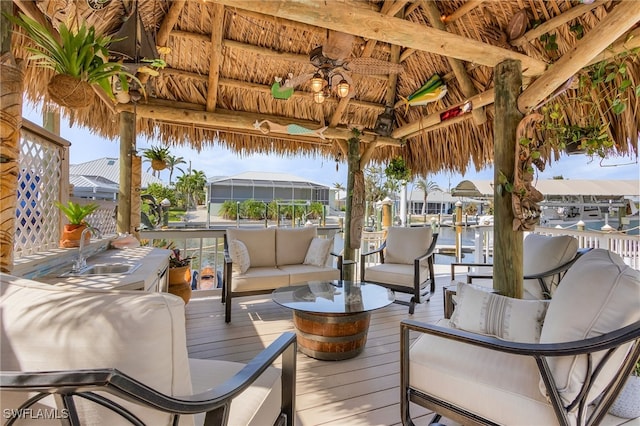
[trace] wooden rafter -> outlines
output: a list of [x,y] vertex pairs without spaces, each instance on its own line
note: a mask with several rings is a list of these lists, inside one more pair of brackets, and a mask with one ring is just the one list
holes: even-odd
[[206,111],[215,111],[217,100],[218,82],[220,73],[220,67],[223,59],[222,52],[222,48],[224,21],[224,5],[215,4],[212,9],[210,61],[207,90]]
[[552,18],[526,33],[522,36],[510,42],[512,46],[521,46],[533,40],[537,39],[542,35],[549,32],[573,19],[581,16],[593,9],[603,4],[608,0],[597,0],[590,4],[582,4],[575,6],[559,15]]
[[637,28],[621,37],[599,54],[585,66],[589,66],[601,61],[607,60],[624,53],[632,51],[634,49],[640,48],[640,28]]
[[[447,59],[465,97],[470,98],[478,93],[467,71],[463,62],[457,59],[448,57]],[[434,28],[446,31],[446,27],[440,20],[441,13],[435,1],[431,0],[422,0],[421,5],[431,24]],[[480,125],[485,123],[487,119],[484,109],[479,107],[472,110],[473,119],[476,125]]]
[[545,73],[528,86],[518,98],[518,107],[521,112],[525,113],[531,110],[578,71],[596,57],[617,39],[640,20],[640,8],[635,1],[625,1],[620,3],[600,22],[580,40],[576,44],[574,48],[565,54]]
[[173,29],[179,18],[185,3],[186,3],[186,0],[175,0],[171,2],[171,5],[158,31],[156,38],[156,46],[166,46],[169,39],[170,34]]
[[[460,103],[435,112],[413,122],[407,124],[398,128],[393,131],[391,137],[399,139],[413,136],[417,134],[441,123],[440,114],[458,106],[462,106],[464,103]],[[467,99],[472,103],[474,109],[483,107],[493,103],[495,94],[493,88]],[[454,119],[447,120],[442,123],[446,126],[459,122],[455,117]]]
[[451,14],[447,16],[442,16],[441,21],[445,24],[449,24],[459,19],[484,2],[486,0],[469,0],[462,5],[455,11]]
[[416,49],[492,67],[507,59],[520,60],[527,75],[539,75],[545,71],[546,66],[544,62],[519,53],[492,45],[397,18],[384,15],[367,9],[351,8],[347,11],[342,7],[332,7],[324,2],[318,2],[314,0],[302,0],[295,2],[259,2],[251,0],[212,0],[229,6],[314,25],[367,38]]
[[[284,125],[296,124],[309,129],[314,129],[318,127],[318,123],[311,121],[262,114],[218,109],[214,112],[193,109],[193,105],[189,103],[189,108],[181,108],[180,104],[176,103],[171,104],[150,102],[136,105],[135,110],[137,117],[182,124],[199,126],[224,131],[244,131],[248,134],[262,135],[254,126],[255,121],[269,120]],[[360,141],[369,143],[375,140],[381,145],[400,146],[400,142],[394,139],[386,137],[381,137],[370,132],[364,132]],[[353,136],[352,131],[345,127],[324,130],[324,136],[328,139],[340,139],[347,140]],[[129,104],[121,104],[116,107],[119,112],[125,111],[134,112],[134,106]],[[273,133],[279,137],[281,133]],[[320,141],[316,137],[314,141]]]

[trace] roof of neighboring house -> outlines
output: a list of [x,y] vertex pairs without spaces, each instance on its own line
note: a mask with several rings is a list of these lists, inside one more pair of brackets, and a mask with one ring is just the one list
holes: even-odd
[[[547,179],[534,182],[534,186],[545,196],[564,195],[607,196],[615,197],[632,196],[638,196],[640,193],[640,186],[638,180],[584,180],[562,179]],[[488,180],[464,180],[452,189],[452,195],[457,196],[477,197],[484,196],[493,197],[493,182]]]
[[319,183],[313,182],[301,177],[286,173],[274,172],[247,171],[233,176],[218,177],[208,180],[212,184],[231,184],[235,186],[265,186],[308,187],[324,188],[329,189],[329,187]]
[[[111,183],[118,185],[120,176],[120,162],[118,158],[112,158],[106,157],[79,164],[71,164],[69,170],[70,176],[82,176],[86,178],[91,178],[94,182]],[[154,183],[163,184],[162,180],[146,172],[142,171],[141,187],[146,188],[149,184]]]

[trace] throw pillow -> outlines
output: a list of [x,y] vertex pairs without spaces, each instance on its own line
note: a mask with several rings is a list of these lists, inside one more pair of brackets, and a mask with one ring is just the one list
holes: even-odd
[[459,283],[457,291],[457,304],[450,321],[454,327],[468,331],[496,337],[515,342],[530,343],[539,343],[543,321],[550,301],[540,300],[525,300],[511,298],[488,292],[468,284]]
[[233,272],[238,274],[245,273],[249,269],[250,265],[250,258],[248,250],[246,246],[242,241],[238,240],[230,240],[229,245],[229,254],[231,255]]
[[321,238],[319,237],[314,237],[311,242],[308,249],[303,263],[307,265],[312,265],[320,267],[323,267],[325,264],[333,243],[332,239]]

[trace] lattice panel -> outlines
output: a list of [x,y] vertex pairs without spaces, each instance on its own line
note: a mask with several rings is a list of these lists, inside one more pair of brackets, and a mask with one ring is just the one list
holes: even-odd
[[29,132],[23,128],[20,147],[20,169],[18,179],[16,215],[16,229],[14,245],[14,254],[16,258],[58,247],[59,241],[59,209],[53,204],[59,198],[61,177],[60,172],[62,160],[62,152],[60,148]]

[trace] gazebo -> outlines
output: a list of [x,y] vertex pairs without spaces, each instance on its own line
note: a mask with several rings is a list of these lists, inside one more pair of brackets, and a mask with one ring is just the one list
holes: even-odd
[[[382,164],[401,156],[414,176],[444,170],[461,171],[493,164],[495,172],[496,281],[504,294],[517,296],[522,290],[522,239],[519,230],[513,230],[512,192],[502,190],[507,183],[528,185],[529,164],[560,156],[565,144],[545,145],[549,133],[597,129],[597,137],[611,141],[606,155],[638,155],[640,65],[636,50],[640,45],[640,9],[634,1],[453,0],[449,1],[239,1],[235,0],[41,1],[16,0],[2,3],[3,12],[16,15],[21,12],[56,32],[63,21],[73,29],[86,22],[99,33],[120,36],[127,22],[133,23],[132,45],[150,44],[159,48],[151,51],[166,64],[155,76],[143,80],[146,97],[122,96],[119,103],[100,91],[88,108],[60,108],[61,114],[103,136],[120,140],[122,182],[131,182],[132,165],[136,160],[136,136],[151,137],[168,146],[189,145],[202,151],[225,145],[239,153],[307,154],[347,163],[349,168],[345,256],[348,260],[359,243],[364,216],[363,169],[370,162]],[[26,59],[29,41],[17,27],[8,33],[9,20],[2,16],[2,197],[4,206],[15,205],[15,166],[23,90],[28,99],[48,103],[47,85],[53,73],[27,61],[23,72],[14,59]],[[131,230],[131,189],[121,187],[118,227],[122,232]],[[9,213],[2,221],[2,269],[10,272],[12,220]],[[149,57],[135,46],[129,57],[119,59],[137,62]]]

